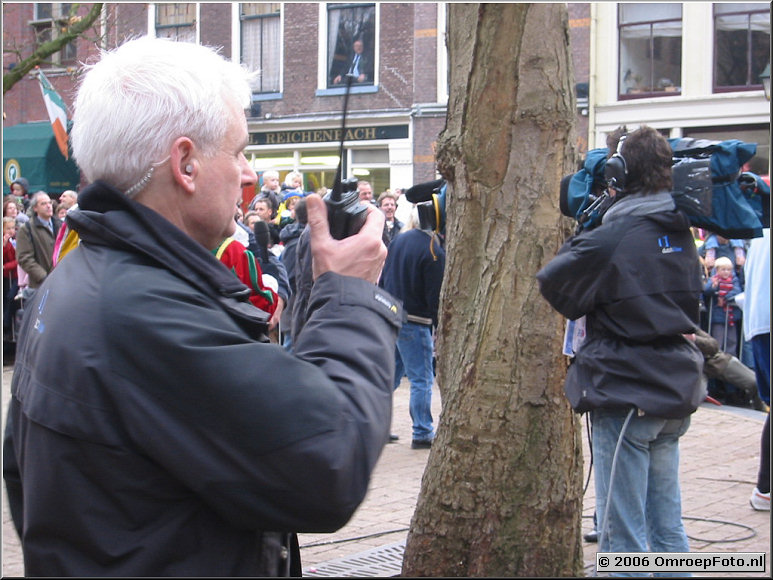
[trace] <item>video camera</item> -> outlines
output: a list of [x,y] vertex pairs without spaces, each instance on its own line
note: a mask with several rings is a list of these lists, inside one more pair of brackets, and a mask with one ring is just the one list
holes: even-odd
[[[741,166],[756,154],[756,144],[744,143],[738,140],[712,141],[687,138],[668,139],[673,153],[672,177],[673,188],[671,193],[677,208],[687,215],[692,226],[704,228],[728,238],[746,239],[762,236],[762,227],[769,227],[769,187],[761,178],[749,172],[741,172]],[[625,180],[627,173],[624,160],[619,151],[607,160],[608,151],[605,147],[589,151],[579,171],[562,178],[559,194],[560,213],[577,220],[576,234],[599,225],[604,214],[615,201],[625,193]],[[622,192],[612,198],[606,191],[611,186]]]
[[436,180],[415,185],[404,192],[407,200],[415,204],[418,212],[421,229],[435,232],[444,235],[445,231],[447,182],[443,179]]

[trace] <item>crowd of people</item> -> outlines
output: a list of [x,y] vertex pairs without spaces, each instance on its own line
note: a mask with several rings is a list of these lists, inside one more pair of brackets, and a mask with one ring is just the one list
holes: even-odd
[[[398,388],[403,377],[407,376],[410,383],[410,411],[413,423],[411,447],[415,449],[430,449],[434,436],[431,402],[435,363],[435,334],[445,259],[442,234],[422,228],[412,203],[405,198],[403,188],[387,189],[374,198],[372,183],[360,179],[357,183],[357,192],[360,203],[376,207],[383,213],[385,221],[382,240],[387,248],[387,259],[379,284],[402,302],[408,317],[400,333],[395,351],[394,389]],[[308,287],[297,273],[305,267],[298,262],[303,258],[298,250],[300,237],[306,224],[305,198],[310,192],[304,191],[302,173],[289,171],[282,182],[278,171],[268,170],[262,173],[261,188],[248,205],[248,211],[243,217],[237,213],[237,220],[246,225],[248,231],[254,231],[255,222],[265,222],[268,233],[266,247],[256,250],[264,255],[259,261],[264,267],[269,256],[276,256],[286,272],[290,291],[279,296],[285,301],[278,319],[279,326],[271,338],[292,352],[295,313],[305,307],[304,295],[308,293]],[[315,192],[323,197],[328,191],[324,188]],[[398,435],[390,434],[390,441],[399,440]],[[400,208],[403,219],[396,217]]]
[[[692,228],[701,266],[702,285],[700,330],[708,334],[716,341],[719,352],[740,361],[752,371],[755,367],[751,344],[744,337],[745,322],[743,314],[743,303],[746,293],[746,284],[744,268],[751,239],[729,239],[717,233],[697,228]],[[721,403],[764,410],[766,397],[759,394],[750,372],[747,377],[734,377],[734,381],[724,377],[710,376],[708,384],[708,394],[714,400]]]
[[53,267],[55,242],[66,213],[77,204],[77,192],[69,190],[60,193],[53,201],[46,191],[29,192],[29,181],[22,177],[13,181],[10,194],[3,196],[3,332],[4,345],[12,349],[15,341],[15,330],[16,314],[23,305],[23,299],[38,286]]

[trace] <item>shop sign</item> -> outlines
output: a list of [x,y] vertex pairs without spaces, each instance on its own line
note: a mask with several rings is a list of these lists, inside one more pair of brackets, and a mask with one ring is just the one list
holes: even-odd
[[[311,129],[264,132],[256,132],[250,133],[250,145],[285,145],[290,144],[295,145],[312,143],[337,142],[341,141],[341,128],[330,128],[328,129]],[[391,126],[370,126],[346,128],[344,141],[363,141],[393,139],[404,139],[409,137],[409,125],[393,125]]]

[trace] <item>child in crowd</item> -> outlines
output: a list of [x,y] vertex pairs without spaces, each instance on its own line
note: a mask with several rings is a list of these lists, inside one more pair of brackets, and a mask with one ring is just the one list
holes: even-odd
[[726,257],[720,257],[716,259],[713,273],[704,288],[704,295],[706,302],[709,306],[710,333],[718,342],[722,350],[737,356],[737,330],[741,317],[741,311],[735,304],[733,299],[741,292],[740,282],[735,273],[735,269],[731,260]]
[[286,226],[296,221],[295,218],[294,208],[299,200],[303,199],[303,193],[296,191],[285,192],[283,204],[284,208],[280,208],[280,212],[277,218],[280,231]]
[[16,221],[14,216],[5,216],[2,223],[3,235],[3,325],[4,335],[11,335],[11,323],[15,310],[15,305],[14,300],[18,290],[17,262],[15,249]]

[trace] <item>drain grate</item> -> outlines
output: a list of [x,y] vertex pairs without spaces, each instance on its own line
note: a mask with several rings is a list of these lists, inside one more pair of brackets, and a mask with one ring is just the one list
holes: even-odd
[[[303,570],[303,577],[400,577],[405,546],[405,540],[397,543],[376,548],[347,557],[328,561],[316,566]],[[595,576],[595,561],[584,561],[584,570],[586,577]]]
[[303,577],[384,577],[399,576],[401,572],[405,541],[379,547],[348,557],[329,561],[303,571]]

